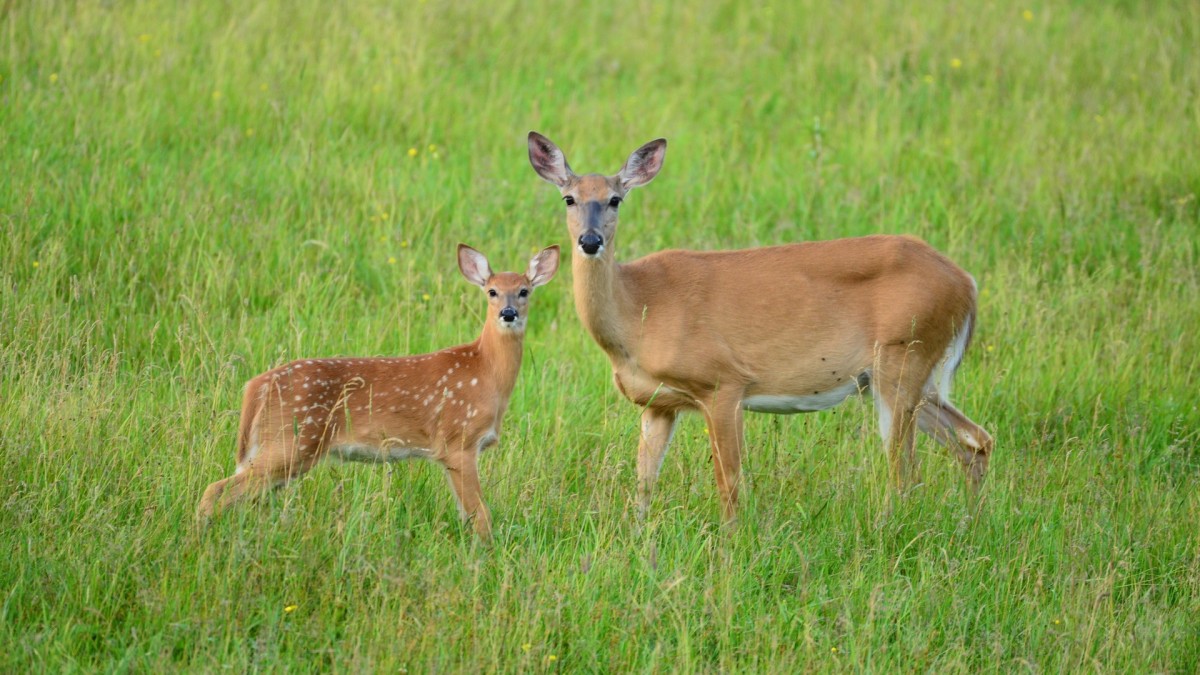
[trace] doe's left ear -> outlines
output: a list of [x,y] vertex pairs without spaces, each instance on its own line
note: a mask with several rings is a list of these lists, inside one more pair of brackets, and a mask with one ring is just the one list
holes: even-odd
[[667,142],[664,138],[659,138],[640,147],[631,154],[623,166],[618,175],[623,185],[627,190],[644,185],[651,181],[661,169],[664,161]]
[[558,245],[553,245],[536,254],[530,261],[526,276],[532,286],[539,287],[550,281],[557,271],[560,260],[560,249]]
[[480,252],[465,244],[459,243],[458,248],[458,261],[460,270],[466,279],[477,286],[484,287],[492,275],[489,263],[485,256]]

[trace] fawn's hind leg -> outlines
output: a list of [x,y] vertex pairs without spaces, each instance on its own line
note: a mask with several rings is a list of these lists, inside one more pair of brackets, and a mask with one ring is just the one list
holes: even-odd
[[242,465],[234,475],[209,485],[198,506],[197,519],[204,521],[245,498],[256,496],[272,488],[281,486],[307,472],[321,457],[316,444],[306,446],[285,448],[265,448],[253,459]]

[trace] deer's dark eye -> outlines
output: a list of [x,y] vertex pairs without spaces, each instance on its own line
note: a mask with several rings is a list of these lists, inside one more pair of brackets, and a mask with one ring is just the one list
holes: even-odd
[[488,293],[489,297],[494,297],[492,298],[498,297],[498,292],[494,289],[488,289]]
[[609,206],[613,208],[617,208],[622,201],[620,197],[615,196],[610,199]]
[[523,298],[528,297],[529,293],[529,289],[522,288],[519,292],[519,297]]
[[567,206],[571,206],[575,205],[575,198],[571,196],[565,196],[563,199]]

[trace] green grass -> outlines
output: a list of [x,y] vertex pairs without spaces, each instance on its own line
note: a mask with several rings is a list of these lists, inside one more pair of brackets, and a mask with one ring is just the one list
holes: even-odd
[[[1200,671],[1200,420],[1195,397],[1200,347],[1200,8],[1189,2],[911,3],[697,3],[361,2],[353,8],[307,0],[257,3],[6,3],[0,17],[0,670],[677,671]],[[885,519],[886,468],[869,401],[810,416],[748,415],[745,497],[737,530],[722,530],[703,424],[695,417],[681,424],[645,528],[633,519],[637,410],[612,388],[607,361],[574,316],[568,269],[535,297],[525,363],[498,446],[480,461],[498,541],[483,549],[459,523],[441,471],[431,464],[331,465],[197,533],[191,517],[204,485],[231,472],[241,383],[266,368],[297,356],[414,354],[474,338],[485,302],[456,272],[453,245],[462,240],[485,251],[498,269],[522,269],[532,249],[567,242],[559,198],[527,165],[524,135],[533,128],[559,142],[576,170],[614,172],[633,148],[660,135],[671,141],[662,175],[623,206],[620,259],[664,249],[741,247],[881,232],[921,235],[973,273],[981,286],[980,328],[956,383],[956,403],[998,439],[983,510],[971,518],[955,463],[922,439],[925,485]]]

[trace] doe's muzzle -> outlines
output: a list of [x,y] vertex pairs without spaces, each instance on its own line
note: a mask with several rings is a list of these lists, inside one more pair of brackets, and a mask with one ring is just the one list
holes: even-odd
[[603,237],[598,233],[590,231],[580,236],[578,242],[580,247],[583,252],[588,255],[596,255],[603,245]]
[[499,315],[502,320],[507,323],[513,323],[518,317],[518,311],[509,305],[501,310]]

